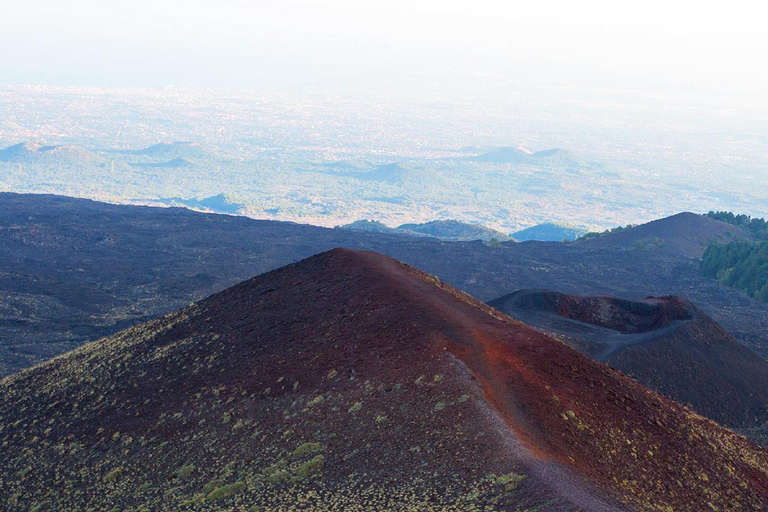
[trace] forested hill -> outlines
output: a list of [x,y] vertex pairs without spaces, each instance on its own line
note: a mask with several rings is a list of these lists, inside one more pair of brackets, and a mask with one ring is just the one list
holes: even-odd
[[758,300],[768,302],[768,242],[749,243],[743,240],[726,244],[713,244],[705,251],[702,261],[702,270],[705,276],[718,279],[722,284],[740,289]]

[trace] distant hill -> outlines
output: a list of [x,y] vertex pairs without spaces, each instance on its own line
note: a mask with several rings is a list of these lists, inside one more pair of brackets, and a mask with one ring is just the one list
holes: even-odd
[[[490,302],[497,309],[531,325],[559,335],[565,335],[561,339],[589,356],[606,363],[652,388],[727,426],[743,429],[768,425],[768,361],[741,345],[719,325],[688,301],[678,297],[647,298],[642,300],[629,300],[608,296],[589,296],[571,295],[545,290],[521,290]],[[768,436],[768,427],[763,434]]]
[[378,181],[396,184],[401,184],[412,179],[417,171],[411,168],[405,167],[395,163],[377,166],[374,170],[361,173],[352,174],[359,179],[364,180]]
[[552,168],[557,168],[581,170],[587,170],[591,169],[598,170],[603,168],[603,166],[567,150],[557,148],[535,152],[531,152],[519,147],[500,147],[480,155],[468,157],[470,161],[501,164],[521,164]]
[[174,168],[187,167],[195,164],[186,158],[178,158],[163,162],[143,162],[130,163],[128,164],[134,167],[153,168]]
[[499,147],[489,152],[467,158],[469,160],[479,162],[505,164],[524,164],[530,162],[531,158],[531,153],[527,152],[515,147]]
[[580,228],[563,224],[553,223],[543,223],[515,232],[511,236],[515,239],[521,242],[526,241],[548,241],[557,242],[565,240],[573,241],[587,233],[587,230]]
[[424,223],[410,223],[401,225],[395,228],[391,228],[380,222],[368,220],[361,220],[342,226],[338,228],[379,233],[383,233],[437,238],[449,241],[471,241],[478,240],[489,241],[493,240],[504,241],[509,240],[509,236],[504,233],[481,225],[461,222],[456,220],[437,220]]
[[402,185],[406,183],[422,183],[436,175],[432,170],[420,168],[414,168],[396,163],[391,163],[372,167],[368,162],[358,162],[354,163],[343,161],[314,165],[315,170],[320,170],[323,174],[353,178],[363,181],[377,182],[394,185]]
[[619,232],[580,241],[577,243],[594,248],[614,248],[644,250],[653,250],[660,252],[673,253],[692,258],[700,258],[708,245],[714,242],[726,242],[738,239],[755,239],[753,234],[741,228],[701,215],[686,212],[626,229]]
[[15,163],[37,165],[47,165],[70,166],[76,165],[83,166],[103,162],[102,158],[87,150],[77,146],[67,145],[42,145],[35,143],[22,143],[0,150],[0,161]]
[[200,199],[165,198],[155,201],[172,206],[181,206],[194,209],[205,210],[219,213],[236,214],[245,206],[231,197],[225,194],[219,194],[208,198]]
[[480,240],[489,241],[495,239],[499,241],[509,240],[509,235],[499,231],[480,225],[466,223],[454,220],[436,220],[419,224],[403,224],[396,229],[400,230],[417,233],[447,240],[463,241]]
[[369,220],[360,220],[347,224],[336,227],[339,229],[345,229],[359,231],[363,231],[375,233],[383,233],[407,235],[416,235],[416,233],[405,233],[395,228],[389,227],[379,221]]
[[336,249],[249,280],[164,317],[132,328],[0,381],[0,460],[6,469],[0,483],[5,508],[24,510],[149,510],[154,511],[291,510],[376,512],[393,509],[434,512],[536,510],[543,512],[631,512],[730,510],[736,502],[740,512],[764,512],[768,504],[768,452],[652,391],[633,380],[504,315],[427,274],[379,254]]
[[536,152],[530,155],[530,160],[536,165],[555,167],[560,167],[570,169],[601,169],[603,165],[590,161],[584,157],[567,150],[556,148],[555,149],[545,150]]
[[184,159],[207,159],[212,157],[212,154],[198,143],[185,141],[178,141],[167,143],[159,143],[142,149],[134,150],[113,150],[110,152],[124,154],[149,157],[167,162],[168,161]]

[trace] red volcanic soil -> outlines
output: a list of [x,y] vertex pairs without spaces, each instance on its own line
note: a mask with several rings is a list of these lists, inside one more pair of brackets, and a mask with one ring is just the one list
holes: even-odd
[[[233,471],[242,475],[242,493],[261,504],[282,496],[276,474],[306,486],[307,468],[292,462],[308,450],[322,450],[322,480],[313,481],[310,495],[347,493],[351,483],[367,497],[357,509],[374,510],[393,507],[375,489],[408,504],[421,490],[397,493],[401,486],[427,486],[430,500],[459,504],[478,495],[474,485],[504,484],[504,493],[482,501],[498,511],[541,505],[541,510],[765,511],[768,504],[768,452],[598,362],[407,265],[375,253],[334,250],[249,280],[171,315],[89,345],[0,382],[0,426],[5,442],[0,448],[2,467],[32,467],[21,482],[17,472],[0,480],[0,492],[11,493],[21,488],[50,502],[67,491],[68,505],[135,506],[144,503],[134,489],[147,487],[159,504],[188,491],[171,470],[193,460],[196,468],[223,486]],[[530,475],[517,494],[509,479],[494,475],[515,471]],[[104,478],[81,478],[98,467]],[[115,464],[120,468],[120,487],[113,485]]]
[[606,363],[658,391],[729,427],[756,429],[768,424],[768,361],[743,346],[718,324],[688,301],[679,297],[651,297],[641,300],[628,300],[607,296],[578,296],[543,290],[521,290],[490,302],[492,306],[531,325],[564,337],[565,341],[589,356]]
[[640,301],[625,300],[620,298],[602,295],[589,296],[571,295],[545,290],[526,290],[517,292],[491,302],[492,306],[497,307],[503,311],[506,303],[511,300],[514,307],[530,311],[548,312],[559,316],[576,320],[626,333],[643,333],[670,325],[672,322],[691,319],[694,315],[688,302],[675,297],[655,298],[651,297]]
[[699,258],[710,243],[715,242],[726,242],[738,239],[754,239],[751,233],[736,226],[701,215],[685,212],[657,220],[628,229],[623,231],[585,240],[578,243],[594,248],[615,248],[656,250],[666,253],[671,253],[692,258]]

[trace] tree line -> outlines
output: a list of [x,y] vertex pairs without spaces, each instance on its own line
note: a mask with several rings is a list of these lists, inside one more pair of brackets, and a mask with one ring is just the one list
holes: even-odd
[[724,244],[713,244],[708,247],[702,258],[702,271],[705,276],[716,279],[724,285],[740,289],[758,300],[768,302],[768,242],[759,242],[737,241]]
[[751,232],[761,239],[768,240],[768,222],[763,218],[752,217],[748,215],[740,214],[737,215],[728,211],[710,211],[705,215],[711,218],[737,226]]

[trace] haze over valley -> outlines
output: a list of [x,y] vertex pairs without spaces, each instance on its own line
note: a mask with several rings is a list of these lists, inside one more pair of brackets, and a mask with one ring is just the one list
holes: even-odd
[[0,191],[54,193],[125,203],[176,205],[253,217],[334,226],[361,220],[376,220],[390,227],[448,219],[481,224],[508,234],[542,223],[557,222],[588,231],[643,222],[682,211],[732,210],[763,217],[768,190],[766,168],[768,112],[721,105],[716,97],[684,98],[627,91],[520,85],[504,95],[487,93],[438,99],[383,95],[367,96],[171,87],[160,89],[118,89],[0,86]]

